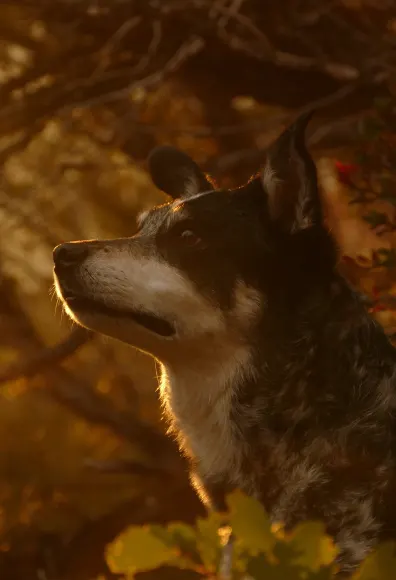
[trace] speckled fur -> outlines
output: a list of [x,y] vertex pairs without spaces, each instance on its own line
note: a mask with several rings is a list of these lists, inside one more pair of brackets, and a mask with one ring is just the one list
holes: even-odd
[[[173,316],[176,335],[165,339],[127,319],[114,321],[107,313],[76,311],[71,301],[67,307],[76,321],[151,352],[163,364],[160,393],[171,431],[176,434],[181,450],[191,458],[193,483],[204,500],[221,510],[226,492],[236,486],[259,499],[275,522],[282,521],[288,528],[305,519],[321,519],[339,544],[341,573],[350,573],[378,542],[396,537],[396,353],[379,325],[370,318],[360,298],[337,271],[337,248],[323,225],[314,165],[305,148],[303,135],[307,119],[300,119],[278,139],[269,151],[264,170],[241,189],[229,191],[216,190],[188,157],[167,147],[154,152],[149,165],[155,183],[175,200],[142,215],[138,236],[115,242],[80,242],[90,249],[82,264],[64,266],[55,258],[58,292],[64,298],[73,291],[119,309],[147,302],[157,317]],[[136,268],[143,264],[152,281],[147,300],[139,288],[145,284]],[[185,247],[182,235],[190,230],[198,234],[198,247]],[[183,305],[174,299],[179,289],[183,296]],[[156,276],[168,281],[156,286]]]

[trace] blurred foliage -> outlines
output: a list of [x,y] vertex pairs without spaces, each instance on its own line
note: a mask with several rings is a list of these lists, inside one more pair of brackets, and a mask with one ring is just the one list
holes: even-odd
[[[137,546],[140,568],[146,568],[144,548],[158,551],[158,565],[168,557],[168,544],[181,547],[182,555],[192,550],[197,565],[213,571],[218,558],[216,519],[199,519],[196,528],[188,527],[203,510],[189,485],[185,463],[164,433],[155,391],[157,370],[152,359],[126,346],[74,329],[52,298],[52,247],[64,240],[133,235],[137,212],[165,200],[146,176],[145,158],[157,143],[172,143],[188,152],[225,187],[243,182],[261,165],[267,146],[293,116],[312,106],[319,108],[310,133],[311,151],[316,158],[327,218],[340,247],[340,269],[367,297],[368,307],[392,337],[396,331],[395,226],[395,120],[396,14],[393,0],[279,0],[70,0],[3,0],[0,4],[0,356],[0,577],[7,580],[112,578],[104,557],[104,547],[128,525],[153,524],[143,532],[137,527],[126,533]],[[241,540],[257,551],[251,565],[264,557],[259,546],[283,549],[281,560],[288,567],[290,542],[282,543],[266,523],[252,544],[252,529],[265,521],[265,515],[246,504],[244,510],[255,515],[232,522]],[[310,538],[311,554],[318,554],[312,526],[300,532]],[[184,523],[160,528],[176,518]],[[154,578],[167,578],[163,568]]]
[[[171,523],[165,526],[130,527],[108,547],[106,556],[111,570],[132,577],[138,572],[157,569],[164,566],[194,571],[197,577],[242,580],[248,578],[257,580],[329,580],[335,577],[338,570],[337,559],[338,550],[332,539],[325,533],[323,524],[315,522],[305,522],[286,533],[281,525],[272,525],[260,503],[235,491],[228,498],[229,511],[225,514],[212,513],[204,519],[198,519],[195,527],[180,523]],[[392,580],[396,565],[396,545],[389,542],[381,546],[367,558],[353,576],[353,580]],[[228,542],[231,528],[233,535],[231,548],[232,557],[227,559]]]

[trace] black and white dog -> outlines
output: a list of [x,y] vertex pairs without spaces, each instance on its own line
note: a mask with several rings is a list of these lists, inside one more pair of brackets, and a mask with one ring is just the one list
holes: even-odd
[[205,501],[222,510],[224,493],[235,486],[260,499],[274,522],[283,522],[288,528],[305,519],[321,519],[340,546],[341,571],[351,572],[377,542],[396,537],[396,353],[378,324],[369,317],[362,302],[337,271],[337,251],[334,240],[324,226],[315,166],[305,146],[306,114],[289,127],[270,148],[263,169],[243,187],[233,190],[219,190],[187,155],[168,146],[155,149],[148,162],[154,185],[168,194],[173,200],[140,216],[138,234],[126,239],[65,243],[54,249],[56,288],[67,312],[79,324],[130,344],[154,356],[162,365],[160,396],[173,431],[177,434],[181,449],[191,458],[193,483]]

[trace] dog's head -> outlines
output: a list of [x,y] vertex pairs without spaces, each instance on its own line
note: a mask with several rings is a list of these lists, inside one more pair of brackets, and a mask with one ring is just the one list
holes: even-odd
[[269,150],[264,168],[247,185],[235,190],[216,189],[191,158],[171,147],[160,147],[154,150],[149,159],[149,169],[155,185],[172,197],[171,201],[140,216],[138,233],[129,238],[100,241],[84,241],[61,244],[54,251],[55,283],[66,310],[74,320],[87,327],[129,343],[163,360],[172,357],[174,352],[183,357],[183,348],[210,347],[215,337],[226,337],[241,341],[257,322],[269,297],[282,293],[290,271],[311,279],[319,274],[320,264],[330,256],[325,243],[322,257],[320,243],[325,239],[315,166],[305,147],[305,130],[308,120],[306,116],[300,118],[282,134]]

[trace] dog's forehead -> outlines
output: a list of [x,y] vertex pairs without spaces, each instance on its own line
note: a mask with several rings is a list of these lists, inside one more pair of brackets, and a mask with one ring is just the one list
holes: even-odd
[[155,232],[161,227],[169,228],[174,224],[185,219],[193,217],[193,209],[197,202],[202,198],[203,202],[207,203],[213,196],[214,190],[202,192],[190,197],[177,199],[172,202],[157,206],[151,209],[142,211],[137,217],[137,221],[140,227],[148,231]]
[[159,229],[168,228],[174,223],[187,217],[187,213],[182,206],[183,205],[173,207],[174,203],[168,203],[142,212],[137,217],[137,222],[141,230],[150,235],[155,235]]
[[200,192],[187,198],[183,199],[179,199],[175,200],[172,204],[171,203],[173,211],[178,211],[179,209],[188,207],[188,204],[202,198],[206,198],[205,201],[207,201],[209,195],[213,195],[215,192],[215,190],[208,190],[206,191]]
[[147,233],[155,233],[163,222],[166,216],[169,211],[169,204],[165,204],[158,206],[145,210],[139,213],[136,219],[138,224],[139,228]]

